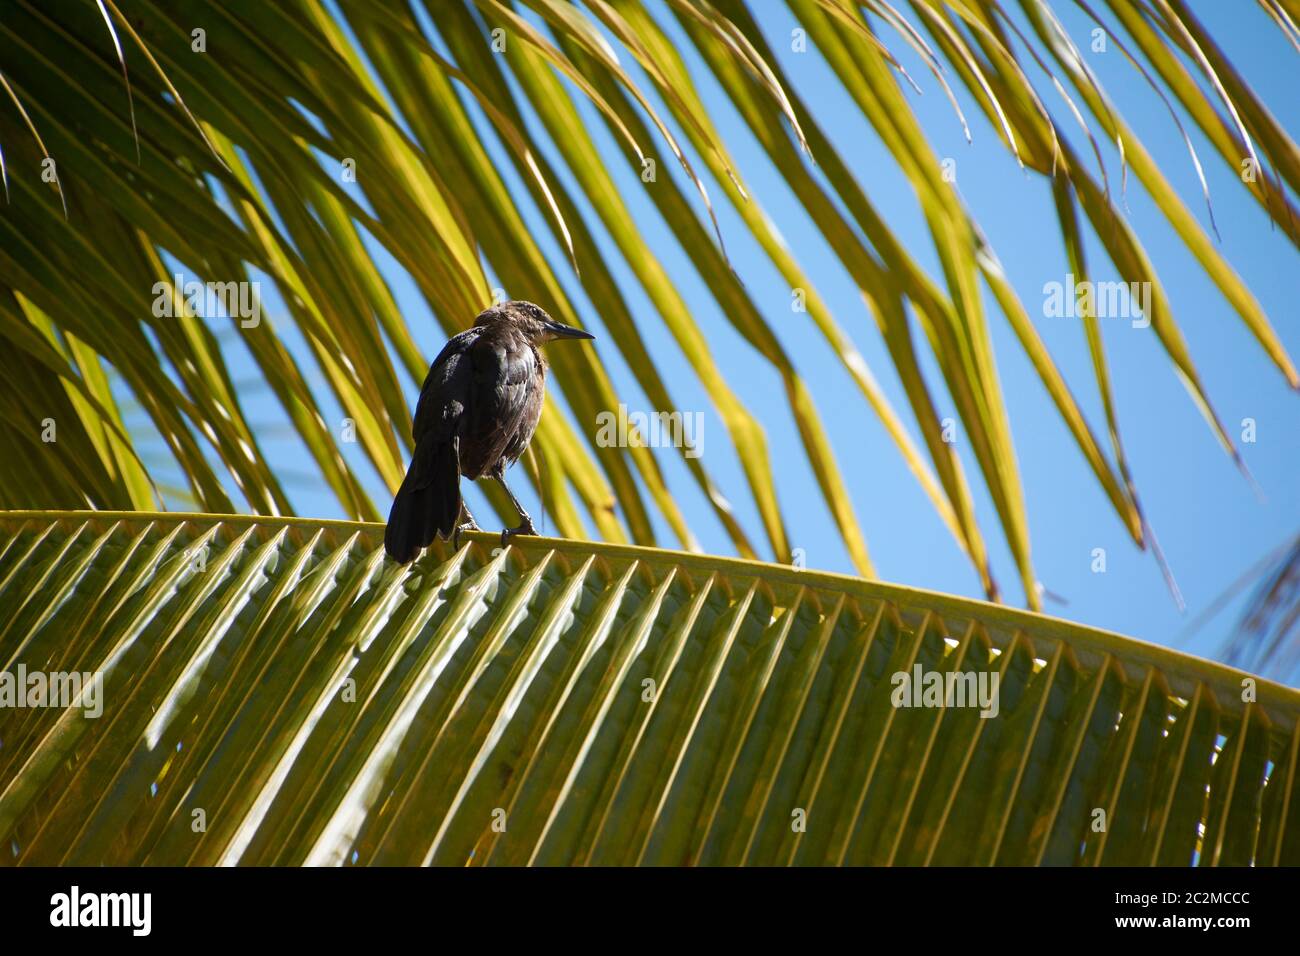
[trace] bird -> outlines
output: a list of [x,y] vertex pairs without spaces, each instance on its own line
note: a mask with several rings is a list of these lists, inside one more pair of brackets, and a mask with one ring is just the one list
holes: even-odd
[[540,346],[555,339],[592,340],[592,333],[554,321],[541,307],[526,301],[510,299],[479,313],[472,327],[450,338],[432,364],[418,398],[412,433],[415,444],[412,459],[393,502],[385,532],[385,553],[400,565],[409,563],[436,538],[453,538],[458,546],[460,532],[481,530],[462,499],[459,479],[490,477],[501,486],[521,518],[519,526],[502,530],[503,547],[511,536],[537,534],[530,517],[505,481],[505,469],[520,457],[529,444],[542,413],[547,365]]

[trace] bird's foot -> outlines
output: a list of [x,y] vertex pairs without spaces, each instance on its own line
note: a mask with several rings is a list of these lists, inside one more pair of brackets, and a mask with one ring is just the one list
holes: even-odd
[[503,529],[501,536],[501,542],[503,547],[508,545],[510,538],[519,535],[531,535],[536,536],[537,532],[529,516],[524,515],[521,523],[518,527]]
[[482,531],[471,515],[467,520],[457,525],[453,533],[453,545],[455,549],[459,549],[459,540],[462,532],[473,531]]

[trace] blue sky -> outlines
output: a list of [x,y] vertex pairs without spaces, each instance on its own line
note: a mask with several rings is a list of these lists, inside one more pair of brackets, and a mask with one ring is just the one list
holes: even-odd
[[[1130,173],[1126,214],[1157,270],[1213,403],[1235,438],[1245,417],[1256,420],[1257,441],[1239,447],[1266,498],[1260,500],[1218,444],[1150,329],[1133,328],[1126,319],[1102,320],[1125,448],[1145,507],[1189,608],[1180,615],[1150,554],[1135,549],[990,294],[984,303],[1025,489],[1033,556],[1039,580],[1069,604],[1047,603],[1046,612],[1166,644],[1257,559],[1300,529],[1300,405],[1284,379]],[[732,263],[813,393],[876,566],[883,580],[978,597],[978,580],[879,423],[806,314],[790,312],[790,291],[714,184],[711,189]],[[955,158],[959,193],[987,235],[1099,439],[1106,447],[1104,419],[1079,321],[1042,316],[1043,283],[1065,281],[1068,268],[1047,181],[1020,169],[970,98],[957,91],[975,139],[970,146],[939,86],[896,35],[882,35],[925,92],[908,96],[938,156]],[[727,323],[694,265],[679,248],[589,103],[580,103],[646,243],[677,282],[729,383],[764,426],[793,545],[803,549],[809,567],[852,573],[851,563],[811,472],[778,375]],[[891,362],[858,290],[687,43],[681,43],[697,85],[751,194],[773,220],[841,326],[850,334],[905,422],[918,434]],[[782,2],[750,4],[792,85],[804,97],[882,215],[926,270],[941,275],[915,195],[895,163],[810,43],[806,54],[791,51],[792,13]],[[1294,305],[1300,289],[1300,258],[1201,136],[1191,130],[1208,177],[1223,254],[1255,294],[1292,356],[1300,355]],[[1201,224],[1210,228],[1192,162],[1166,107],[1113,45],[1104,53],[1089,53],[1091,22],[1072,4],[1053,5],[1117,107]],[[1193,0],[1191,6],[1289,133],[1300,131],[1300,57],[1256,4]],[[760,523],[725,431],[701,387],[593,214],[584,222],[601,244],[682,410],[704,412],[704,462],[758,543]],[[342,512],[306,461],[268,390],[252,381],[241,399],[262,432],[272,464],[286,473],[298,513],[335,518]],[[957,441],[998,578],[1011,604],[1024,601],[982,479],[958,428]],[[705,551],[732,553],[728,539],[679,461],[663,453],[664,472]],[[443,337],[411,281],[379,247],[372,247],[422,349],[431,359]],[[630,409],[650,407],[606,335],[596,346]],[[1029,70],[1062,135],[1092,156],[1063,103],[1041,71]],[[555,244],[547,245],[586,326],[600,335],[600,308],[586,298]],[[1234,619],[1234,604],[1182,646],[1209,655]],[[343,447],[384,511],[390,498],[356,445]],[[1095,280],[1119,279],[1094,236],[1089,236],[1088,260]],[[270,317],[305,365],[306,351],[271,297]],[[931,361],[927,377],[941,414],[956,414]],[[224,334],[237,380],[252,374],[238,345]],[[527,196],[497,143],[491,143],[515,195]],[[513,484],[536,514],[540,510],[519,466]],[[1116,191],[1121,169],[1116,151],[1101,144]],[[538,235],[550,232],[525,197],[520,205]],[[659,170],[694,195],[678,167],[666,158]],[[1106,573],[1092,572],[1095,548],[1106,549]],[[658,21],[680,38],[676,21],[655,5]],[[406,383],[413,406],[420,383]]]

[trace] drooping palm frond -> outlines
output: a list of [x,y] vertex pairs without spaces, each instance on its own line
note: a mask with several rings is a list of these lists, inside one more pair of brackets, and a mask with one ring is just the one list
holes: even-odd
[[[410,567],[384,561],[379,525],[216,515],[17,513],[0,516],[0,675],[46,675],[48,693],[78,674],[82,695],[0,708],[0,862],[11,864],[888,864],[1271,865],[1300,863],[1300,692],[1154,645],[998,605],[782,566],[634,547],[524,538],[503,549],[483,534],[456,550],[440,544]],[[938,674],[962,679],[947,698],[930,690]]]
[[1300,534],[1284,542],[1263,557],[1232,584],[1185,630],[1184,641],[1199,630],[1204,630],[1241,593],[1250,591],[1236,622],[1228,626],[1216,652],[1216,657],[1234,666],[1248,669],[1293,686],[1300,671]]
[[[785,73],[750,11],[738,0],[457,2],[358,0],[225,4],[196,0],[12,1],[0,23],[0,138],[9,203],[0,221],[0,507],[157,508],[167,475],[139,451],[141,430],[157,435],[202,510],[288,514],[293,505],[241,400],[215,320],[187,316],[187,291],[172,289],[173,270],[219,286],[231,327],[346,514],[373,520],[381,510],[342,448],[329,408],[340,407],[379,483],[395,488],[409,441],[409,381],[422,379],[427,363],[385,277],[377,247],[409,275],[445,332],[456,332],[493,299],[493,285],[542,303],[563,322],[600,326],[655,410],[682,407],[660,356],[645,345],[647,324],[662,323],[722,421],[759,521],[746,528],[705,458],[597,441],[597,415],[619,405],[613,377],[594,350],[553,355],[560,391],[537,434],[538,480],[559,534],[653,545],[658,524],[685,548],[698,544],[678,502],[699,493],[740,555],[790,560],[792,546],[763,428],[661,256],[647,250],[616,183],[658,165],[645,190],[729,322],[778,379],[812,473],[858,571],[875,573],[818,392],[780,342],[791,318],[762,307],[732,268],[713,204],[731,203],[759,249],[807,306],[793,316],[825,339],[993,596],[997,591],[969,480],[941,431],[936,390],[950,396],[1030,603],[1038,601],[1022,487],[981,293],[989,289],[1120,520],[1139,546],[1150,538],[1122,445],[1099,323],[1083,319],[1109,441],[1097,439],[992,248],[942,169],[905,95],[896,49],[914,49],[941,85],[973,103],[1021,164],[1053,182],[1070,269],[1086,277],[1082,234],[1091,229],[1124,281],[1151,283],[1151,326],[1221,444],[1237,457],[1145,252],[1122,212],[1122,187],[1092,168],[1110,142],[1137,179],[1292,388],[1297,372],[1262,309],[1190,211],[1102,89],[1052,8],[1041,0],[788,1],[789,9],[912,186],[943,274],[929,276],[872,203],[863,172],[832,146],[816,109]],[[1300,183],[1300,153],[1182,0],[1077,2],[1170,104],[1173,123],[1198,129],[1232,170],[1254,164],[1241,185],[1293,244],[1300,238],[1292,197]],[[862,294],[865,312],[835,315],[785,243],[708,111],[673,37],[685,35]],[[848,331],[874,319],[909,405],[893,409]],[[261,282],[279,309],[250,324],[231,299],[241,282]],[[667,487],[661,454],[681,455],[695,490]],[[592,106],[623,154],[602,154],[583,118]],[[1287,33],[1292,0],[1277,0],[1261,21]],[[624,275],[652,302],[653,314],[633,315]],[[521,207],[532,203],[552,235],[535,235]],[[126,399],[143,409],[148,425],[123,423]],[[570,291],[580,286],[600,310],[585,316]],[[1072,146],[1067,130],[1083,125],[1087,147]],[[276,331],[291,327],[303,346],[291,349]]]

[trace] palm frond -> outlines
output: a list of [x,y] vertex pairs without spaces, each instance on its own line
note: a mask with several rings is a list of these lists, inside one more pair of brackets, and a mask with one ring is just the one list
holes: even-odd
[[[685,548],[701,547],[683,502],[698,495],[737,554],[791,560],[789,488],[778,483],[761,417],[745,404],[737,373],[661,251],[648,249],[617,184],[669,156],[645,191],[680,252],[695,266],[718,310],[778,385],[821,499],[859,573],[874,576],[856,476],[844,475],[823,410],[835,401],[783,346],[792,318],[761,302],[734,270],[717,207],[730,204],[760,254],[807,304],[792,317],[828,344],[866,410],[878,418],[990,597],[1001,593],[976,511],[977,489],[941,432],[939,407],[954,408],[1029,605],[1039,600],[1023,488],[982,292],[989,290],[1121,524],[1139,547],[1152,540],[1124,448],[1100,326],[1084,317],[1093,382],[1067,383],[993,248],[942,168],[908,99],[895,49],[918,55],[954,104],[968,101],[1025,169],[1052,180],[1067,260],[1079,276],[1089,230],[1124,281],[1150,283],[1152,329],[1218,442],[1242,465],[1142,244],[1122,212],[1129,169],[1291,388],[1300,385],[1294,364],[1271,322],[1199,219],[1183,203],[1043,0],[788,1],[789,8],[910,185],[942,273],[931,277],[869,198],[868,175],[832,145],[816,104],[800,91],[742,0],[644,5],[635,0],[430,2],[301,0],[233,6],[201,0],[88,0],[57,5],[13,0],[0,27],[0,147],[9,202],[0,221],[1,507],[159,507],[174,467],[204,511],[285,514],[295,509],[231,379],[232,352],[213,327],[233,330],[343,514],[373,520],[400,478],[409,437],[409,394],[427,366],[415,318],[400,312],[385,258],[410,278],[443,333],[457,332],[500,291],[541,302],[561,320],[603,329],[654,411],[675,411],[688,389],[713,405],[744,484],[727,488],[716,464],[677,450],[599,442],[597,416],[620,405],[622,382],[596,349],[554,355],[558,388],[535,441],[535,480],[561,535],[651,545],[666,535]],[[1182,0],[1077,2],[1132,63],[1134,79],[1161,91],[1209,202],[1207,181],[1187,129],[1197,130],[1290,243],[1300,246],[1293,196],[1300,185],[1300,151]],[[837,313],[784,241],[686,64],[703,63],[860,292],[866,311]],[[142,407],[172,463],[143,466],[136,433],[122,427],[121,402]],[[227,290],[216,314],[194,315],[186,291],[171,289],[176,271]],[[875,321],[893,370],[871,369],[853,341],[857,328]],[[1086,386],[1101,394],[1107,442],[1100,441],[1075,396]],[[689,383],[670,382],[673,359],[644,344],[665,334],[681,350]],[[1290,6],[1269,0],[1260,22],[1295,41]],[[227,291],[260,283],[258,322],[249,322]],[[690,488],[668,487],[667,455],[684,461]],[[879,382],[896,374],[908,408],[895,410]],[[353,423],[357,449],[344,449],[334,408]],[[1118,191],[1104,170],[1113,143],[1124,174]],[[615,147],[598,147],[591,114],[609,127]],[[44,420],[56,421],[59,441],[40,439]],[[631,297],[644,293],[652,309],[636,315]],[[54,159],[57,179],[41,179],[45,158]]]
[[409,567],[384,561],[381,525],[222,515],[27,512],[0,515],[0,694],[35,694],[34,674],[65,697],[0,707],[0,861],[11,864],[499,864],[1294,865],[1300,861],[1300,692],[1155,645],[998,605],[783,566],[626,546],[531,538],[500,548],[494,536],[474,534],[458,551],[439,544]]

